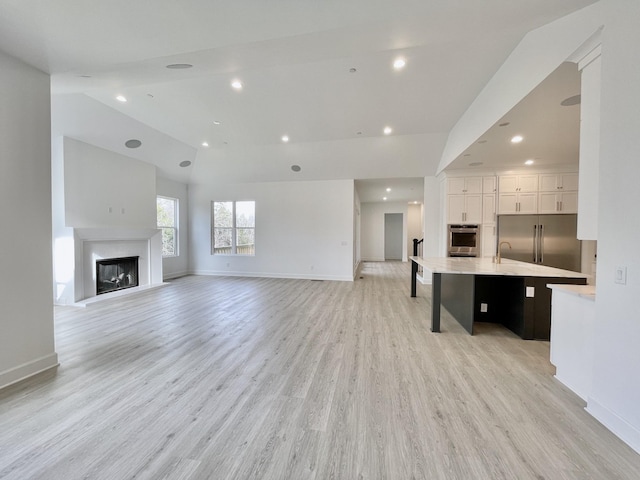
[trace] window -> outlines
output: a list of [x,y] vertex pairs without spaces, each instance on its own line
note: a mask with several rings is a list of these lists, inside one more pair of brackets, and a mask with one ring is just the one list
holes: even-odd
[[162,230],[162,257],[172,257],[178,255],[177,231],[178,219],[178,199],[159,196],[157,198],[157,227]]
[[255,201],[228,201],[226,202],[213,202],[212,209],[212,231],[212,254],[243,255],[255,255]]

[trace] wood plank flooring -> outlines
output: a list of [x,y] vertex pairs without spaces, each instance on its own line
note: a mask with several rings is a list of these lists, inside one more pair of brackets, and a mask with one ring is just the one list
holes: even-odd
[[473,338],[445,313],[440,334],[429,333],[430,288],[419,284],[417,299],[409,296],[409,264],[399,262],[365,263],[361,278],[352,283],[192,276],[175,280],[165,287],[98,303],[85,308],[61,307],[56,309],[57,350],[61,367],[0,392],[0,478],[4,480],[143,479],[199,480],[204,479],[520,479],[637,479],[640,471],[640,457],[584,411],[582,401],[553,378],[548,342],[524,341],[499,326],[484,324]]

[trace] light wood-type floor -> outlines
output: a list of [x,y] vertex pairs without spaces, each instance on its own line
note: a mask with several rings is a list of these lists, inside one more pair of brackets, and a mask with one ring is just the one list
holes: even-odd
[[56,310],[57,349],[61,367],[0,392],[0,478],[7,480],[135,479],[339,479],[466,479],[640,479],[640,457],[585,412],[581,400],[553,378],[548,342],[524,341],[498,326],[486,325],[472,338],[445,314],[440,335],[428,331],[430,287],[419,286],[419,298],[410,298],[408,263],[365,263],[361,278],[353,283],[265,279],[190,277],[174,280],[168,286],[80,308],[62,307]]

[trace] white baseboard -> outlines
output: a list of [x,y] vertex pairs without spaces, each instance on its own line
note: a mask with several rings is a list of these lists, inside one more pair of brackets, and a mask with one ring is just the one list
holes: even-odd
[[185,271],[170,273],[166,274],[163,276],[163,280],[175,279],[178,278],[182,277],[187,276],[190,274],[189,272],[185,270]]
[[590,397],[588,400],[585,410],[589,413],[613,433],[638,453],[640,454],[640,430],[623,419],[619,416]]
[[53,353],[23,364],[0,373],[0,389],[16,383],[35,375],[55,367],[59,366],[57,353]]
[[189,273],[193,275],[212,276],[243,277],[250,278],[268,278],[287,279],[310,280],[342,281],[351,282],[355,280],[350,276],[318,275],[288,274],[271,273],[249,272],[212,271],[210,270],[195,270]]

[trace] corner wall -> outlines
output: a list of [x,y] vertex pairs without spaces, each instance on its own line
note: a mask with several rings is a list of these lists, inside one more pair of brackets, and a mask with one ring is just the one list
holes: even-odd
[[58,361],[54,343],[53,305],[51,295],[52,274],[51,149],[50,81],[49,76],[5,54],[0,51],[0,175],[0,208],[3,233],[0,237],[0,356],[0,388],[57,365]]

